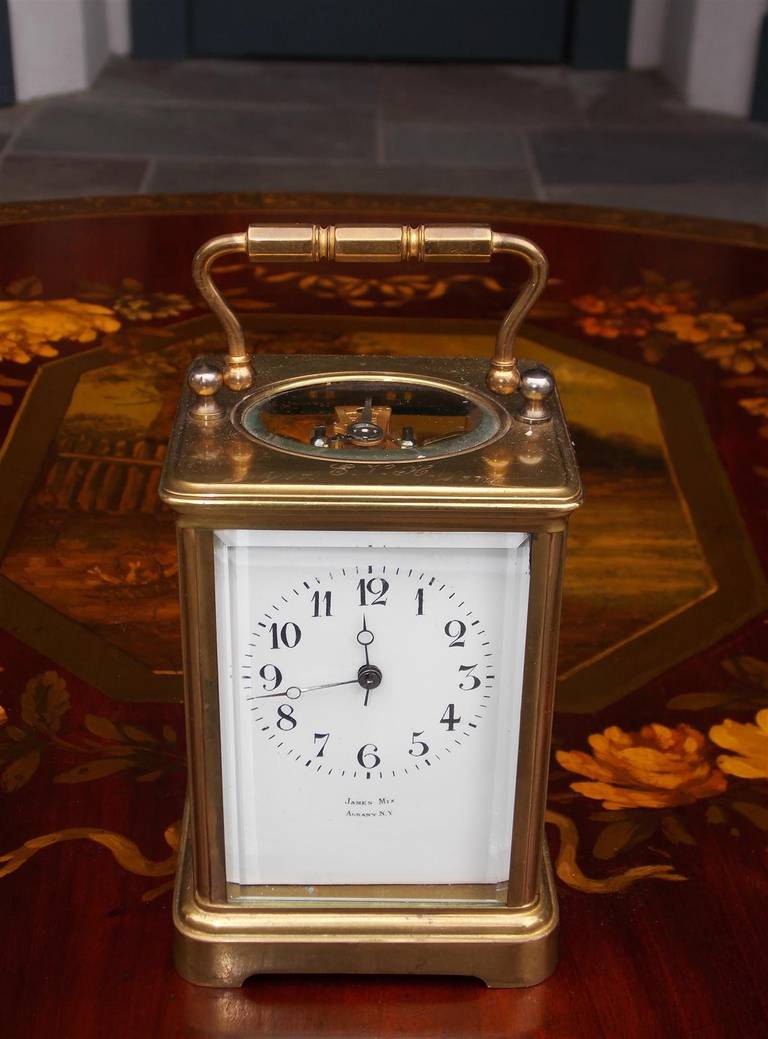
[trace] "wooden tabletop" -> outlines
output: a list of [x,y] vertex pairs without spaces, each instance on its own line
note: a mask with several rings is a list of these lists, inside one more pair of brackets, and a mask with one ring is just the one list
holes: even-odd
[[[763,1034],[768,1013],[768,648],[764,567],[768,546],[768,233],[756,227],[575,207],[449,199],[243,195],[102,199],[0,207],[0,497],[0,1033],[1,1037],[350,1036],[752,1037]],[[547,832],[556,865],[562,922],[560,966],[551,980],[530,990],[489,990],[472,978],[261,977],[234,991],[195,988],[172,969],[170,899],[185,782],[173,521],[156,499],[157,481],[184,368],[196,354],[222,348],[221,335],[194,293],[190,258],[206,237],[244,229],[248,222],[483,222],[533,238],[551,258],[552,281],[524,332],[523,354],[548,363],[558,376],[584,476],[588,502],[574,519],[567,572]],[[484,355],[491,351],[495,326],[525,275],[508,257],[487,267],[267,268],[223,263],[220,282],[244,322],[253,352]]]

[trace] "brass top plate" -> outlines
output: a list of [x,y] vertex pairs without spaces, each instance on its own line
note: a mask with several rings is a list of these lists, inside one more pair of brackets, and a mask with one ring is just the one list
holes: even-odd
[[[513,420],[523,403],[519,395],[491,396],[485,388],[487,364],[475,358],[397,358],[334,356],[263,356],[259,358],[258,380],[248,395],[290,380],[316,378],[321,385],[325,376],[384,374],[430,386],[437,380],[457,384],[457,388],[484,398],[503,418],[501,435],[474,450],[417,462],[403,462],[397,455],[392,462],[338,461],[275,450],[239,430],[237,415],[247,400],[241,393],[222,389],[217,397],[225,411],[220,419],[202,420],[189,413],[195,398],[188,388],[183,392],[160,483],[160,497],[177,511],[212,523],[234,510],[242,522],[242,510],[253,506],[298,509],[321,506],[361,510],[360,526],[379,525],[387,513],[404,509],[459,508],[484,513],[487,509],[529,513],[539,518],[567,514],[581,503],[582,489],[576,461],[557,393],[551,397],[552,421],[533,425]],[[532,365],[522,361],[521,370]]]

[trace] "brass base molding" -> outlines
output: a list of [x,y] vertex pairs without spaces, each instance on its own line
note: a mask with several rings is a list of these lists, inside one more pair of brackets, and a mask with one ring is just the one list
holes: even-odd
[[174,896],[175,964],[186,981],[212,987],[237,987],[255,974],[306,973],[462,975],[480,978],[490,988],[526,987],[540,983],[553,973],[557,960],[558,916],[552,869],[546,849],[536,902],[529,908],[490,908],[482,912],[457,909],[414,912],[400,909],[355,910],[354,914],[344,910],[264,908],[261,913],[252,906],[200,902],[195,896],[192,868],[192,848],[188,825],[185,820]]

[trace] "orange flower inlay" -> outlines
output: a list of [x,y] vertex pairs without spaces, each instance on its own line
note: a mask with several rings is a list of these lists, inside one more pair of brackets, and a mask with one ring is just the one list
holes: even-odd
[[712,727],[709,734],[712,741],[722,748],[735,753],[718,756],[717,763],[720,769],[724,772],[737,777],[751,780],[768,779],[768,708],[758,711],[754,723],[741,723],[728,719]]
[[752,337],[734,341],[717,341],[713,343],[703,343],[697,346],[697,351],[704,357],[710,360],[716,360],[722,369],[741,375],[749,375],[757,369],[768,370],[768,342],[763,338],[756,338]]
[[663,808],[692,803],[698,799],[712,797],[724,792],[728,782],[723,774],[711,761],[706,751],[707,741],[702,733],[685,724],[671,728],[658,724],[650,724],[635,732],[626,732],[615,725],[589,737],[592,754],[579,751],[561,751],[556,754],[557,762],[566,769],[586,777],[591,781],[571,783],[571,789],[585,796],[603,802],[603,808],[615,810],[630,808]]
[[578,319],[578,324],[587,335],[610,339],[615,339],[620,337],[643,338],[651,331],[651,323],[647,320],[630,316],[590,316]]
[[52,344],[64,339],[85,343],[94,341],[100,333],[116,332],[122,326],[110,308],[67,298],[54,300],[0,300],[0,359],[23,364],[30,362],[33,357],[56,357],[59,350]]
[[672,333],[679,341],[696,344],[719,340],[736,338],[745,334],[745,326],[726,313],[714,313],[706,312],[699,314],[671,314],[655,325],[658,330]]

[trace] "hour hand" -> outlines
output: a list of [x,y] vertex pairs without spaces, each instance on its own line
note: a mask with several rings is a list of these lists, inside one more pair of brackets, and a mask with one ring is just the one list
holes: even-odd
[[374,635],[368,628],[365,613],[363,613],[362,629],[356,636],[358,643],[363,647],[365,655],[365,664],[358,670],[358,682],[365,691],[364,706],[368,706],[368,702],[370,691],[378,687],[382,680],[382,674],[379,668],[370,663],[368,647],[374,642]]
[[365,655],[366,666],[370,666],[368,647],[374,642],[374,634],[367,628],[367,624],[365,615],[363,613],[362,628],[358,633],[356,637],[357,642],[363,647]]

